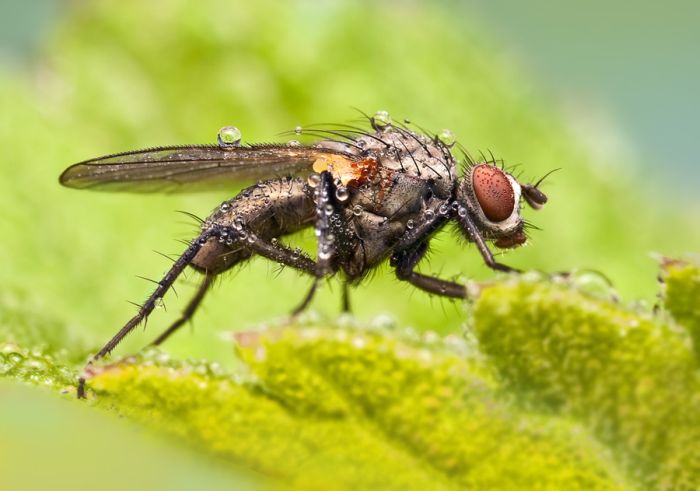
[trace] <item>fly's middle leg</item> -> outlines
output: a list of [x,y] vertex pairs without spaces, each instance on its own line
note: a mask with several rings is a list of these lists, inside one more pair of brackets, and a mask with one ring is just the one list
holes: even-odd
[[456,298],[466,298],[467,294],[465,286],[461,284],[422,274],[414,271],[415,266],[424,257],[428,247],[428,242],[424,242],[412,249],[394,254],[391,259],[391,265],[395,267],[397,277],[402,280],[407,281],[416,287],[427,292],[447,297]]

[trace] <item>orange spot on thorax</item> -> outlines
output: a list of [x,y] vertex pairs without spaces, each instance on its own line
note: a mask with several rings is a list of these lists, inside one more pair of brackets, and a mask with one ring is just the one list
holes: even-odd
[[376,160],[368,158],[360,161],[351,160],[340,155],[329,154],[319,157],[313,164],[313,170],[318,173],[325,171],[329,171],[335,178],[339,179],[344,186],[356,187],[373,180],[377,173],[378,164]]

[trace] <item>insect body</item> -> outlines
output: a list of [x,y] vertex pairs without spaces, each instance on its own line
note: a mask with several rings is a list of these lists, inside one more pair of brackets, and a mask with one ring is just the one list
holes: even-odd
[[[467,297],[464,285],[415,272],[415,267],[426,254],[431,236],[452,221],[468,241],[475,243],[487,266],[499,271],[515,271],[495,260],[486,243],[505,248],[516,247],[526,241],[520,209],[521,198],[537,210],[548,200],[536,185],[523,184],[492,161],[476,163],[468,157],[463,177],[458,176],[453,139],[448,132],[432,137],[391,122],[386,113],[380,112],[370,119],[371,131],[343,125],[333,129],[317,128],[302,131],[326,138],[308,146],[295,141],[286,144],[240,145],[240,134],[233,126],[221,129],[217,145],[194,145],[156,148],[117,154],[85,161],[69,167],[60,177],[61,184],[75,188],[136,191],[189,190],[198,185],[207,187],[244,179],[261,179],[230,200],[223,202],[201,225],[200,234],[192,240],[133,318],[93,357],[93,361],[106,355],[151,312],[187,265],[203,273],[203,282],[181,317],[153,342],[159,345],[193,315],[216,276],[256,254],[313,276],[311,289],[294,312],[300,312],[310,303],[320,279],[337,274],[343,275],[345,289],[344,302],[347,309],[347,285],[358,284],[371,269],[388,259],[398,277],[429,293],[456,298]],[[282,243],[281,238],[307,227],[314,227],[318,245],[315,259]]]

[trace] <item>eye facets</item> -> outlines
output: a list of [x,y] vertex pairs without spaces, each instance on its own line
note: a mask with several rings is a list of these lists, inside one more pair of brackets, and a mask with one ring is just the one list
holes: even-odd
[[486,164],[482,164],[475,167],[472,172],[472,184],[475,196],[486,218],[493,222],[500,222],[507,219],[513,212],[516,206],[514,192],[512,186],[505,173],[497,167]]

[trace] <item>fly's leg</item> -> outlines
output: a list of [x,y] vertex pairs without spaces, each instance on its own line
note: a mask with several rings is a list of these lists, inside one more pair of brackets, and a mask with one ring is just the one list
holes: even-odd
[[313,284],[301,303],[293,311],[291,316],[296,316],[308,307],[317,289],[320,279],[334,272],[333,260],[336,252],[335,240],[331,228],[331,218],[334,214],[339,212],[334,192],[334,187],[331,172],[323,171],[320,175],[319,183],[314,192],[314,198],[316,205],[316,218],[315,233],[317,237],[317,260]]
[[483,259],[487,266],[496,271],[509,272],[522,272],[519,270],[498,262],[494,259],[493,255],[487,246],[483,237],[477,228],[470,216],[467,214],[464,216],[458,216],[459,223],[469,237],[476,245]]
[[[183,254],[176,261],[171,268],[159,282],[157,287],[140,308],[138,313],[128,321],[116,335],[96,354],[88,361],[88,366],[107,355],[139,324],[145,320],[182,272],[192,261],[207,241],[215,237],[225,241],[238,242],[261,256],[294,268],[312,275],[316,275],[317,267],[316,263],[305,255],[283,246],[265,241],[246,231],[239,231],[216,225],[204,232],[190,244]],[[85,375],[80,375],[78,387],[78,398],[85,398]],[[163,335],[172,335],[172,326]],[[205,296],[201,287],[197,295]],[[188,308],[198,299],[195,297]]]
[[[251,232],[246,231],[247,243],[244,245],[262,256],[310,274],[314,267],[313,262],[305,256],[302,256],[300,252],[292,250],[282,245],[275,245],[259,239]],[[162,343],[180,327],[189,320],[191,319],[213,282],[215,274],[207,273],[204,280],[193,298],[187,306],[180,317],[165,331],[152,342],[152,345],[156,346]]]
[[[193,259],[210,238],[216,235],[217,231],[212,229],[204,232],[196,239],[192,241],[186,250],[175,262],[171,268],[159,282],[157,287],[140,308],[137,314],[128,321],[117,334],[94,355],[88,363],[88,367],[96,361],[110,353],[123,339],[127,335],[152,312],[158,302],[165,294],[185,268]],[[85,377],[81,375],[79,379],[78,390],[78,398],[85,398]]]
[[208,291],[214,280],[214,274],[206,273],[204,278],[195,295],[190,301],[178,319],[174,322],[150,344],[157,346],[161,344],[173,334],[178,329],[184,324],[191,319],[197,309]]
[[415,267],[424,256],[427,251],[428,246],[428,242],[422,242],[415,248],[397,253],[392,256],[390,263],[396,270],[396,275],[401,280],[407,281],[416,287],[427,292],[451,298],[467,298],[467,292],[465,286],[461,284],[422,274],[414,271]]
[[349,291],[349,286],[347,282],[343,282],[342,287],[343,288],[342,293],[342,313],[350,313],[351,311]]

